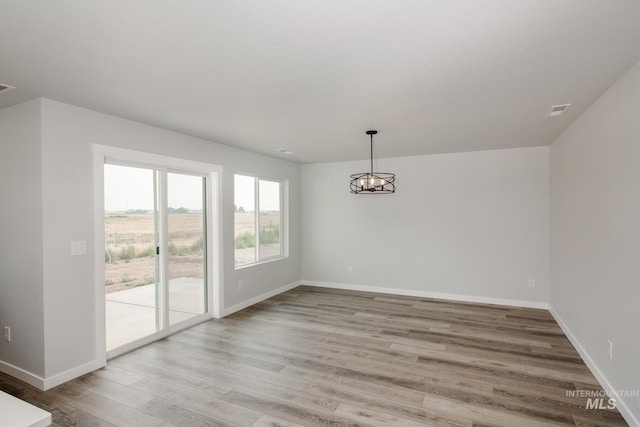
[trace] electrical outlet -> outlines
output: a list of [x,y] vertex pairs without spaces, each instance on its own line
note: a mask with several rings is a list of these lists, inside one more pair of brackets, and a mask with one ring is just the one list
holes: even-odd
[[11,331],[9,326],[5,326],[4,329],[4,340],[8,342],[11,342]]
[[613,359],[613,345],[611,340],[607,339],[608,347],[608,353],[609,359]]
[[243,289],[244,285],[244,284],[243,280],[239,280],[238,285],[238,289]]
[[528,283],[529,288],[535,288],[536,286],[536,280],[534,279],[530,279],[529,278]]
[[352,266],[348,266],[347,269],[347,273],[349,274],[353,273],[353,268]]

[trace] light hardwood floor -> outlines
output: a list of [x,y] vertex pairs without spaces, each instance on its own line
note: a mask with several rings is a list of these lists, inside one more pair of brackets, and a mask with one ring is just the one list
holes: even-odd
[[443,301],[420,298],[314,288],[302,286],[220,320],[215,319],[110,361],[107,367],[43,393],[0,373],[0,389],[53,413],[54,426],[412,426],[622,426],[627,425],[617,411],[585,409],[586,399],[567,396],[567,391],[579,389],[602,390],[550,314],[543,310]]

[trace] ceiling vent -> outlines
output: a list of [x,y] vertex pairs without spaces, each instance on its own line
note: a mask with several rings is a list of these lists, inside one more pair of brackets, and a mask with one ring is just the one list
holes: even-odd
[[0,82],[0,93],[3,93],[8,91],[12,89],[14,89],[14,87],[8,85],[2,84]]
[[555,105],[550,107],[546,115],[549,117],[558,116],[564,114],[571,105],[572,104],[563,104],[561,105]]

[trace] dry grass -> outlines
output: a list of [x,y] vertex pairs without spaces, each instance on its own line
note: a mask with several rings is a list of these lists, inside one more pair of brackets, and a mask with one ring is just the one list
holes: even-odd
[[[156,245],[155,241],[154,216],[149,213],[137,214],[105,214],[105,242],[106,246],[105,265],[105,284],[107,293],[155,282],[155,259],[153,255]],[[169,278],[186,277],[203,277],[204,268],[203,259],[203,251],[194,251],[190,248],[197,244],[203,233],[202,215],[197,214],[172,213],[168,219],[170,244],[177,248],[176,255],[170,255],[169,264]],[[254,230],[255,221],[253,213],[236,213],[234,217],[235,236]],[[235,250],[236,261],[244,263],[253,260],[254,248]],[[279,224],[279,214],[268,214],[261,218],[262,224]]]
[[[108,293],[155,282],[155,263],[154,250],[156,245],[154,237],[155,233],[154,218],[153,214],[106,214],[105,219],[105,242],[106,246],[105,267],[105,278],[106,292]],[[199,278],[203,277],[204,270],[203,251],[193,250],[202,237],[203,226],[201,214],[179,214],[175,213],[169,215],[168,221],[169,229],[169,244],[175,255],[169,255],[169,279],[180,277],[192,277]]]

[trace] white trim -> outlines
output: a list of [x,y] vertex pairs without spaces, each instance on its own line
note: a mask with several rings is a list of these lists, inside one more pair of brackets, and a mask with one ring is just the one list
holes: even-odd
[[405,289],[389,288],[362,285],[339,283],[318,282],[302,280],[302,284],[315,287],[329,288],[390,294],[447,300],[488,304],[511,306],[527,308],[544,309],[548,309],[549,305],[545,302],[507,299],[444,293]]
[[[289,258],[289,244],[288,240],[289,226],[289,180],[263,176],[255,173],[248,173],[236,171],[234,174],[234,200],[236,191],[235,180],[236,175],[254,179],[254,235],[255,244],[254,247],[254,261],[238,265],[234,264],[234,270],[238,270],[274,261],[285,259]],[[280,198],[280,222],[279,226],[280,236],[280,254],[264,258],[260,257],[260,241],[259,237],[260,223],[260,214],[259,216],[260,205],[259,200],[260,196],[259,185],[260,181],[266,181],[279,184],[280,188],[279,196]],[[234,211],[234,218],[236,213]]]
[[23,369],[4,361],[0,360],[0,371],[20,380],[41,390],[44,390],[44,386],[45,380],[40,376]]
[[96,359],[58,374],[45,378],[3,361],[0,361],[0,372],[3,372],[39,389],[45,391],[85,374],[104,367],[106,364],[97,358]]
[[290,220],[290,196],[289,198],[290,190],[289,179],[281,180],[281,198],[282,206],[280,232],[282,254],[284,258],[289,258],[290,254],[289,253],[290,242],[289,235],[290,230],[289,226]]
[[221,213],[222,209],[222,172],[209,174],[208,185],[206,189],[207,209],[207,228],[208,232],[207,245],[207,262],[208,268],[207,272],[208,288],[208,308],[213,318],[220,318],[222,310],[224,297],[224,290],[221,285],[221,281],[223,277],[223,252],[223,225]]
[[93,152],[101,154],[107,158],[115,160],[137,162],[147,165],[169,168],[174,168],[178,170],[190,171],[201,174],[215,172],[221,173],[223,169],[220,165],[195,161],[176,157],[167,156],[151,153],[97,144],[93,144]]
[[95,294],[94,309],[96,314],[95,331],[95,363],[104,366],[106,363],[106,327],[105,288],[104,284],[105,272],[104,250],[105,246],[104,225],[104,170],[105,156],[100,153],[94,152],[93,156],[94,180],[94,239],[95,243],[94,254],[94,290]]
[[42,390],[48,390],[59,385],[85,374],[104,367],[106,364],[98,360],[94,360],[54,375],[44,379],[43,387]]
[[[157,234],[157,244],[160,249],[160,255],[156,257],[156,292],[155,296],[156,300],[156,330],[164,332],[168,330],[169,326],[169,302],[168,298],[169,290],[169,282],[168,278],[169,268],[169,261],[168,242],[169,240],[167,210],[168,206],[168,180],[166,167],[159,167],[154,172],[154,194],[155,226],[155,230]],[[204,207],[205,212],[208,207]]]
[[[94,156],[94,176],[95,254],[96,312],[96,359],[93,363],[103,367],[106,363],[106,359],[125,352],[212,318],[219,318],[224,296],[221,284],[222,274],[222,256],[223,252],[222,241],[222,166],[179,158],[97,144],[92,144]],[[178,328],[170,326],[161,334],[155,334],[121,347],[107,353],[106,348],[105,301],[104,278],[104,260],[102,256],[104,245],[104,162],[120,163],[129,161],[132,165],[148,167],[163,171],[188,172],[207,177],[206,209],[207,213],[207,259],[209,266],[207,277],[207,293],[208,299],[207,312],[181,324]],[[217,228],[212,226],[217,223]],[[165,322],[169,319],[165,316]]]
[[615,396],[616,402],[616,407],[625,420],[630,425],[640,426],[640,421],[634,415],[625,402],[618,397],[616,390],[596,364],[565,322],[551,305],[549,311],[587,366],[596,379],[606,392],[612,396]]
[[270,291],[247,300],[228,308],[224,309],[222,313],[224,317],[265,300],[300,286],[303,282],[298,281],[287,285],[285,285]]

